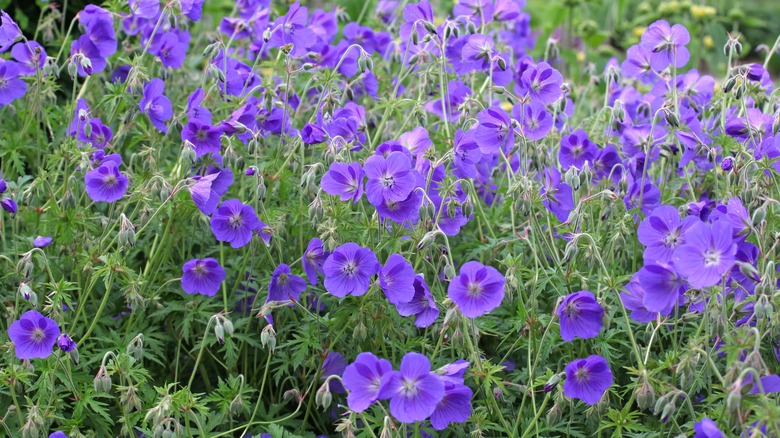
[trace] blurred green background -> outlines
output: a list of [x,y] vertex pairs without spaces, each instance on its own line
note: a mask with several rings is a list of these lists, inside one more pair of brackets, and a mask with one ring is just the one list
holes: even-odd
[[[765,54],[756,52],[758,45],[772,46],[780,33],[780,0],[709,0],[705,1],[607,0],[527,0],[526,11],[532,15],[532,28],[540,33],[534,55],[543,53],[546,42],[557,28],[564,36],[561,42],[562,56],[573,65],[586,61],[592,62],[599,70],[612,55],[620,57],[627,47],[637,42],[645,26],[662,18],[674,23],[683,23],[690,29],[692,40],[689,47],[694,57],[691,66],[718,75],[724,72],[726,60],[721,53],[729,32],[739,31],[742,35],[743,59],[763,61]],[[0,6],[15,18],[28,35],[32,35],[40,9],[55,2],[0,0]],[[375,3],[379,0],[302,0],[301,3],[316,8],[331,9],[335,6],[341,7],[352,17],[358,17],[366,1]],[[205,0],[204,16],[211,12],[213,18],[232,10],[232,0]],[[454,2],[450,0],[430,0],[440,18],[450,12]],[[105,3],[79,0],[68,0],[67,15],[68,21],[88,3]],[[774,76],[780,71],[780,56],[775,56],[769,68]],[[272,0],[273,6],[282,12],[290,2],[286,0]],[[108,0],[121,5],[127,0]],[[571,35],[574,39],[564,37]]]

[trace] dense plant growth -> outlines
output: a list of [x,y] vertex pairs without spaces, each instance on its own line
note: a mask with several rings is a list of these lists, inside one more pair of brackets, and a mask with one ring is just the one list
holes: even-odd
[[571,49],[581,43],[570,25],[540,42],[522,0],[461,0],[455,4],[386,0],[366,1],[356,17],[339,8],[238,0],[226,10],[204,8],[204,0],[118,0],[86,7],[69,22],[56,4],[45,4],[31,36],[3,11],[0,23],[0,126],[3,288],[0,297],[0,436],[137,436],[509,436],[780,436],[780,368],[779,217],[780,99],[767,69],[777,44],[758,62],[743,61],[740,34],[730,33],[722,53],[726,71],[700,72],[691,66],[701,45],[684,24],[660,20],[646,23],[625,53],[598,68],[577,69]]

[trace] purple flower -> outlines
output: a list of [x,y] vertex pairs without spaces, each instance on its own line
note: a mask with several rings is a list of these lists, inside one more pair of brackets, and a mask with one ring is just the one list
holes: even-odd
[[246,205],[237,199],[231,199],[222,203],[215,213],[211,217],[211,229],[218,241],[227,242],[234,248],[239,248],[244,246],[250,242],[253,236],[254,231],[260,232],[266,225],[259,220],[254,210],[250,205]]
[[351,410],[359,413],[364,411],[377,400],[382,379],[385,374],[392,371],[392,365],[387,360],[378,358],[373,354],[369,352],[365,352],[359,354],[353,363],[346,367],[342,379],[344,385],[349,392],[347,399],[348,405]]
[[462,377],[459,382],[453,382],[445,377],[445,387],[443,399],[437,405],[430,418],[431,425],[437,430],[445,430],[450,423],[464,423],[471,415],[471,399],[473,395],[473,391],[462,383]]
[[655,320],[657,316],[657,312],[651,312],[647,310],[644,304],[645,291],[638,277],[638,274],[634,274],[629,282],[625,287],[625,291],[620,294],[621,299],[626,309],[631,310],[631,318],[638,322],[645,323]]
[[385,157],[378,155],[374,155],[368,158],[363,166],[368,180],[366,184],[366,195],[370,203],[375,206],[386,202],[400,202],[406,200],[416,185],[416,180],[411,171],[411,161],[403,152],[394,152]]
[[448,289],[448,296],[459,308],[464,315],[470,318],[475,318],[491,311],[500,305],[504,296],[505,278],[494,268],[475,261],[465,263],[461,268],[460,274],[451,280]]
[[99,167],[90,171],[85,174],[86,191],[90,198],[95,202],[115,202],[123,197],[128,187],[128,178],[119,171],[117,163],[111,160],[105,160]]
[[422,194],[418,191],[412,191],[405,200],[398,202],[384,200],[382,204],[375,206],[378,214],[383,219],[389,219],[400,224],[408,221],[415,222],[419,217],[418,215],[419,209],[422,204]]
[[603,357],[596,355],[592,355],[587,358],[577,359],[568,364],[565,369],[566,377],[564,385],[564,393],[567,397],[578,399],[589,405],[593,405],[598,402],[613,383],[613,376],[607,362]]
[[154,48],[153,53],[158,56],[165,67],[169,67],[175,69],[181,68],[184,60],[186,56],[186,52],[189,45],[190,37],[189,32],[183,31],[175,31],[173,32],[168,32],[162,35]]
[[56,431],[52,433],[51,433],[48,438],[68,438],[68,437],[64,432],[60,431]]
[[221,150],[221,143],[222,129],[217,126],[212,126],[197,119],[190,119],[188,123],[183,128],[181,134],[182,141],[188,141],[193,144],[196,153],[196,157],[200,157],[204,155],[213,153],[218,154]]
[[726,436],[718,427],[716,423],[709,418],[705,417],[701,421],[694,423],[694,434],[693,438],[725,438]]
[[155,18],[159,12],[160,6],[160,0],[129,0],[128,2],[130,7],[131,13],[135,16],[142,18],[149,19]]
[[416,275],[412,266],[401,254],[392,254],[388,258],[384,267],[379,270],[379,279],[382,290],[390,302],[394,304],[410,302],[415,294],[415,289],[414,284]]
[[624,77],[638,79],[644,81],[650,81],[653,77],[653,71],[650,59],[652,55],[647,49],[640,45],[633,45],[627,51],[626,58],[621,65],[621,71]]
[[215,173],[201,177],[196,175],[196,182],[188,188],[194,203],[203,214],[210,215],[216,210],[220,200],[220,196],[218,192],[214,190],[215,180],[219,177],[220,173]]
[[43,248],[48,246],[52,243],[53,239],[51,237],[45,236],[39,236],[35,238],[33,242],[33,246],[37,248]]
[[147,115],[154,126],[163,133],[167,133],[168,128],[164,122],[172,118],[173,113],[171,101],[167,97],[163,95],[165,84],[160,78],[154,78],[149,83],[144,86],[143,96],[139,104],[140,109],[142,113]]
[[13,322],[8,329],[8,333],[9,337],[15,346],[15,353],[18,359],[27,360],[37,358],[44,359],[51,355],[53,346],[61,332],[59,327],[55,321],[44,316],[36,310],[29,310],[23,314],[19,320]]
[[627,210],[632,210],[638,207],[643,214],[648,214],[660,205],[660,201],[661,193],[659,188],[651,182],[646,181],[643,187],[641,184],[641,179],[637,179],[632,183],[623,199]]
[[403,423],[411,423],[424,420],[430,416],[444,396],[445,388],[444,380],[435,374],[431,373],[430,363],[427,357],[418,353],[410,352],[405,355],[401,362],[400,371],[389,371],[384,374],[379,392],[379,399],[390,399],[390,412],[397,420]]
[[47,55],[45,49],[40,44],[35,41],[29,41],[24,44],[15,45],[11,50],[11,54],[18,63],[19,71],[21,75],[34,75],[38,69],[42,69],[45,65]]
[[523,89],[526,91],[533,101],[537,101],[546,105],[556,102],[562,95],[561,87],[563,83],[563,77],[558,71],[545,62],[541,62],[535,67],[527,69],[522,75],[521,79]]
[[672,267],[665,264],[646,264],[637,274],[637,278],[644,292],[643,301],[644,308],[651,312],[657,312],[663,315],[668,315],[678,303],[682,286],[678,275]]
[[76,349],[77,345],[75,341],[72,340],[68,334],[61,334],[57,340],[57,344],[61,351],[66,352],[70,352]]
[[[302,292],[307,288],[306,281],[302,278],[296,275],[291,274],[290,267],[286,264],[280,264],[274,271],[270,282],[268,286],[268,294],[267,301],[298,301]],[[288,305],[292,306],[293,302]]]
[[468,62],[476,69],[484,71],[488,70],[490,66],[491,60],[495,47],[492,38],[479,34],[468,36],[466,43],[462,49],[462,56],[463,60]]
[[0,10],[0,53],[5,52],[13,45],[17,38],[22,37],[22,33],[19,27],[9,15],[4,11]]
[[335,162],[330,165],[329,170],[323,176],[320,183],[323,190],[327,193],[334,196],[339,196],[342,201],[346,201],[351,200],[355,203],[359,201],[363,193],[363,181],[364,173],[362,167],[357,163],[345,163]]
[[[336,375],[337,376],[342,376],[346,368],[346,362],[342,354],[337,352],[327,352],[327,356],[323,362],[321,376],[324,381],[330,376]],[[329,383],[329,387],[332,392],[340,393],[344,393],[345,391],[342,383],[337,380],[331,380]]]
[[573,133],[568,135],[564,135],[561,139],[559,152],[558,156],[561,167],[566,170],[573,166],[578,169],[582,169],[583,165],[587,162],[592,166],[596,155],[598,152],[598,147],[588,139],[587,133],[583,130],[578,130]]
[[276,47],[280,47],[290,43],[294,46],[290,56],[297,57],[305,55],[307,51],[316,40],[316,36],[312,30],[308,28],[308,8],[300,6],[299,2],[295,2],[290,7],[286,14],[276,19],[270,27],[273,29],[279,27],[272,35],[269,43]]
[[85,30],[85,34],[98,50],[100,58],[106,59],[115,53],[117,49],[117,42],[115,33],[113,27],[113,19],[111,13],[104,9],[94,5],[87,5],[78,15],[79,20]]
[[24,96],[27,88],[24,80],[20,79],[19,76],[20,70],[17,63],[12,61],[6,61],[4,62],[0,62],[0,108]]
[[435,321],[439,314],[438,308],[427,284],[422,275],[416,275],[413,284],[414,290],[414,294],[410,301],[407,302],[395,303],[397,310],[401,316],[416,316],[414,326],[421,328],[429,327]]
[[658,20],[649,26],[643,34],[641,38],[641,46],[651,53],[650,60],[653,69],[660,71],[672,65],[676,68],[680,68],[686,65],[691,55],[685,46],[690,42],[690,36],[688,30],[682,24],[677,24],[670,26],[668,22],[664,20]]
[[502,149],[510,149],[514,144],[514,132],[511,120],[509,116],[504,110],[499,107],[491,107],[479,112],[477,117],[479,122],[473,137],[479,148],[482,153],[488,155],[497,153]]
[[560,317],[560,333],[563,340],[570,342],[577,338],[586,339],[598,336],[602,328],[602,318],[604,311],[591,292],[583,290],[564,297],[557,309],[557,313]]
[[475,178],[477,175],[476,165],[481,160],[482,156],[478,146],[473,139],[474,130],[464,131],[458,129],[455,134],[453,146],[454,157],[456,172],[459,176],[466,178]]
[[540,193],[543,197],[543,205],[551,212],[555,215],[560,222],[566,222],[572,209],[574,208],[573,194],[572,189],[569,185],[561,181],[561,174],[556,168],[546,168],[544,173],[545,177],[543,187],[540,189]]
[[16,202],[12,199],[8,198],[5,198],[0,201],[0,205],[2,209],[10,213],[12,216],[17,213],[18,209],[18,206]]
[[677,209],[668,205],[663,205],[653,210],[651,214],[640,223],[637,231],[638,239],[646,248],[643,255],[646,262],[654,262],[669,263],[676,248],[685,242],[684,234],[693,223],[700,222],[695,218],[691,217],[681,220],[680,215]]
[[717,284],[723,275],[727,273],[734,265],[737,246],[732,237],[732,225],[726,221],[717,221],[710,227],[701,222],[691,225],[686,232],[685,243],[679,246],[673,253],[674,268],[681,274],[687,277],[688,283],[693,287],[699,289]]
[[553,126],[553,118],[548,112],[544,104],[532,101],[522,104],[518,104],[513,107],[513,116],[520,121],[523,135],[527,140],[534,141],[544,138],[549,134]]
[[324,274],[323,266],[325,262],[330,255],[329,251],[325,250],[322,240],[318,238],[313,238],[309,243],[302,257],[302,265],[305,272],[310,283],[315,286],[318,284],[318,274]]
[[183,265],[182,270],[183,274],[181,280],[183,290],[188,294],[199,294],[207,296],[213,296],[219,291],[221,283],[226,279],[226,272],[213,257],[204,259],[194,259],[190,260]]
[[324,285],[327,291],[333,295],[342,298],[348,295],[360,296],[367,292],[370,284],[371,277],[377,273],[380,266],[375,255],[370,249],[361,247],[357,244],[349,242],[342,245],[335,249],[325,262],[323,268],[325,275]]

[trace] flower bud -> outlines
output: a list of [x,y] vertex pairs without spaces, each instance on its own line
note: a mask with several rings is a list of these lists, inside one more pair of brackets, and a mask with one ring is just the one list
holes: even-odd
[[317,391],[315,395],[315,401],[316,405],[321,407],[326,410],[330,405],[332,401],[332,396],[330,392],[329,386],[329,382],[326,381]]
[[110,392],[112,384],[111,378],[109,375],[105,366],[101,365],[97,374],[93,381],[93,386],[96,393],[101,394],[107,394]]
[[275,348],[276,342],[276,334],[271,324],[265,326],[261,333],[260,340],[261,338],[261,344],[264,348],[268,348],[270,353],[273,353]]
[[765,220],[767,213],[766,207],[767,206],[763,205],[762,206],[755,210],[752,216],[752,223],[754,227],[759,225]]
[[262,38],[264,43],[268,43],[270,41],[271,37],[271,31],[270,27],[264,30],[262,34]]
[[242,397],[238,394],[230,403],[229,407],[229,411],[232,416],[237,417],[243,412],[244,408],[244,403]]
[[419,34],[416,29],[413,29],[412,33],[411,34],[411,40],[413,44],[414,45],[418,45],[419,39]]
[[437,30],[434,24],[429,21],[426,20],[422,22],[425,29],[432,34],[437,35],[438,35]]
[[224,344],[225,342],[225,332],[224,327],[220,320],[217,318],[215,323],[214,332],[217,339],[220,344]]
[[731,157],[728,157],[724,158],[721,164],[721,169],[725,172],[729,172],[733,169],[734,165],[734,159]]
[[545,383],[544,388],[544,392],[547,393],[551,392],[557,386],[561,379],[561,374],[555,374]]
[[445,279],[448,281],[454,278],[456,274],[455,269],[451,264],[447,263],[444,267],[443,272]]
[[417,246],[418,252],[428,248],[435,242],[437,231],[428,231],[419,242]]
[[507,64],[503,57],[498,57],[497,60],[497,64],[501,71],[506,71],[507,67]]
[[118,240],[121,245],[125,248],[129,248],[134,246],[136,241],[136,237],[135,228],[131,221],[127,219],[123,212],[120,215],[120,230],[118,236]]

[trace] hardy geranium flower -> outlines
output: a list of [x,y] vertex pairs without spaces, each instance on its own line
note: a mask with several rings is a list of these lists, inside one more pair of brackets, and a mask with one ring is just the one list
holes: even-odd
[[732,237],[733,226],[724,220],[714,222],[711,227],[701,222],[691,225],[686,232],[685,243],[679,246],[673,253],[674,268],[682,275],[687,277],[688,283],[693,287],[698,289],[714,285],[720,282],[722,276],[728,272],[734,264],[737,246]]
[[27,88],[25,81],[19,78],[19,68],[17,63],[12,61],[7,61],[3,62],[0,62],[0,108],[24,96]]
[[29,310],[22,315],[20,319],[12,323],[8,330],[9,339],[14,342],[16,355],[18,359],[27,360],[37,358],[44,359],[51,355],[53,346],[61,332],[59,327],[55,321],[44,316],[36,310]]
[[699,221],[695,218],[688,218],[681,220],[678,210],[672,206],[664,205],[653,210],[651,214],[640,223],[637,232],[638,239],[646,248],[643,255],[645,261],[667,263],[671,261],[673,252],[677,247],[685,242],[684,235],[686,230],[694,223]]
[[705,417],[700,421],[694,424],[694,438],[725,438],[726,436],[718,427],[716,423],[709,418]]
[[72,340],[68,334],[63,334],[57,338],[57,344],[61,351],[66,352],[71,352],[77,348],[76,342]]
[[464,315],[470,318],[475,318],[491,311],[500,305],[504,296],[505,278],[494,268],[475,261],[464,263],[460,270],[460,274],[451,280],[448,289],[448,296],[458,307]]
[[563,83],[563,77],[558,71],[545,62],[541,62],[537,66],[527,69],[521,77],[523,89],[526,91],[533,101],[537,101],[547,105],[551,104],[558,100],[562,95],[561,87]]
[[115,53],[117,49],[117,44],[116,35],[113,26],[113,19],[111,13],[104,9],[94,5],[87,5],[78,15],[80,22],[85,30],[85,34],[98,50],[101,58],[106,59]]
[[386,201],[391,202],[400,202],[405,200],[416,186],[416,179],[411,172],[411,161],[403,152],[391,152],[386,159],[378,155],[374,155],[367,159],[363,166],[368,180],[366,186],[366,195],[370,203],[376,206]]
[[34,75],[38,69],[42,69],[45,65],[47,55],[45,49],[40,44],[35,41],[29,41],[24,44],[16,44],[11,50],[11,54],[18,63],[19,71],[21,75]]
[[568,135],[564,135],[561,139],[559,152],[558,156],[561,167],[565,170],[574,167],[581,170],[583,166],[588,161],[592,167],[595,156],[598,152],[598,147],[588,139],[587,133],[583,130],[578,130],[573,133]]
[[532,101],[515,105],[512,111],[513,117],[520,121],[522,129],[522,134],[527,140],[534,141],[539,140],[547,136],[551,130],[553,125],[553,118],[548,112],[544,104]]
[[[337,352],[328,352],[322,366],[321,376],[322,380],[326,380],[330,376],[336,375],[337,376],[342,376],[346,368],[346,362],[342,354]],[[344,393],[345,391],[342,383],[337,380],[331,380],[329,383],[329,387],[332,392],[340,393]]]
[[123,197],[128,186],[128,178],[119,171],[117,163],[111,160],[105,160],[99,167],[90,171],[85,174],[86,191],[90,198],[95,202],[115,202]]
[[565,367],[566,379],[564,385],[564,393],[567,397],[578,399],[589,405],[593,405],[599,402],[605,393],[613,383],[613,376],[607,362],[603,357],[596,355],[588,356],[590,357],[574,360]]
[[658,20],[649,26],[642,36],[640,45],[651,53],[650,60],[652,68],[659,72],[671,65],[676,68],[680,68],[686,65],[690,57],[690,53],[685,46],[690,42],[690,35],[687,29],[682,24],[676,24],[672,26],[665,20]]
[[141,112],[147,115],[154,126],[163,133],[167,133],[168,129],[165,122],[171,118],[173,114],[171,101],[167,97],[163,95],[165,84],[160,78],[154,78],[149,83],[144,86],[143,95],[139,105]]
[[323,176],[321,182],[322,190],[333,196],[339,196],[342,201],[346,201],[351,200],[355,202],[359,201],[363,193],[363,180],[364,174],[363,170],[358,163],[346,163],[334,162]]
[[212,126],[197,119],[190,119],[188,123],[182,129],[181,135],[182,141],[188,141],[193,144],[197,158],[207,154],[218,154],[221,150],[221,143],[220,139],[222,135],[222,130],[217,126]]
[[43,248],[48,246],[52,243],[53,239],[51,237],[45,236],[39,236],[35,238],[33,242],[33,246],[37,248]]
[[342,298],[348,295],[360,296],[367,292],[370,284],[371,277],[377,273],[380,266],[375,255],[370,249],[361,247],[355,243],[345,243],[335,249],[325,262],[323,268],[325,275],[324,285],[327,291],[333,295]]
[[220,200],[220,196],[218,192],[214,190],[214,183],[220,174],[216,173],[204,176],[197,176],[196,182],[189,187],[190,194],[194,203],[203,214],[210,215],[216,210]]
[[358,413],[364,411],[378,399],[382,378],[385,374],[392,371],[392,365],[387,360],[378,358],[373,354],[369,352],[365,352],[359,354],[353,363],[346,367],[342,377],[343,384],[349,392],[347,399],[348,405],[351,410]]
[[657,264],[647,264],[637,273],[637,277],[644,292],[643,304],[646,309],[652,312],[657,312],[668,316],[678,303],[681,294],[684,290],[679,277],[677,273],[672,266],[665,264],[659,263]]
[[211,228],[217,240],[230,243],[231,247],[236,248],[243,247],[251,241],[254,231],[260,232],[266,225],[259,220],[254,210],[250,205],[246,205],[237,199],[231,199],[222,203],[213,215],[211,219]]
[[323,274],[324,276],[323,266],[325,262],[330,255],[330,252],[325,249],[322,240],[318,238],[313,238],[309,243],[302,257],[302,265],[305,272],[310,283],[315,286],[318,284],[318,274]]
[[192,259],[185,263],[182,268],[183,274],[181,280],[183,290],[188,294],[199,294],[209,296],[213,296],[219,291],[221,283],[226,279],[226,272],[213,257],[205,259]]
[[380,286],[388,299],[392,304],[405,303],[411,301],[415,294],[414,281],[415,283],[415,274],[414,269],[410,263],[400,254],[393,254],[388,257],[385,266],[380,269],[379,274]]
[[427,284],[422,275],[416,275],[413,282],[414,294],[411,299],[407,302],[394,303],[398,311],[401,316],[416,316],[414,326],[421,328],[429,327],[435,321],[439,314],[438,308]]
[[383,376],[379,393],[379,399],[390,399],[390,412],[397,420],[403,423],[411,423],[424,420],[430,416],[444,396],[445,384],[442,378],[431,372],[430,363],[427,357],[418,353],[410,352],[405,355],[401,362],[400,371],[389,371]]
[[316,37],[313,31],[307,27],[308,17],[308,9],[305,7],[301,7],[299,1],[290,6],[288,13],[278,18],[271,26],[272,29],[278,29],[272,35],[269,43],[277,47],[281,47],[288,44],[292,44],[293,48],[291,55],[295,57],[299,57],[305,55],[307,51],[316,40]]
[[4,11],[0,10],[0,53],[5,52],[13,45],[16,40],[22,36],[22,32],[16,22]]
[[544,184],[539,193],[543,196],[543,205],[556,216],[559,221],[563,222],[567,221],[570,213],[574,206],[572,187],[561,181],[561,174],[556,168],[546,168],[544,174]]
[[561,337],[568,342],[574,341],[574,337],[584,339],[596,337],[602,329],[602,318],[604,311],[591,292],[584,290],[565,296],[556,310],[560,318],[560,331]]
[[[305,280],[297,275],[292,274],[289,266],[285,264],[280,264],[274,271],[270,282],[268,286],[268,296],[267,301],[299,301],[300,295],[307,287]],[[293,302],[288,305],[292,306]]]
[[497,153],[502,149],[506,149],[511,148],[514,144],[514,132],[511,120],[509,116],[504,110],[499,107],[491,107],[479,112],[477,116],[479,123],[474,134],[474,140],[477,144],[481,152],[488,155]]

